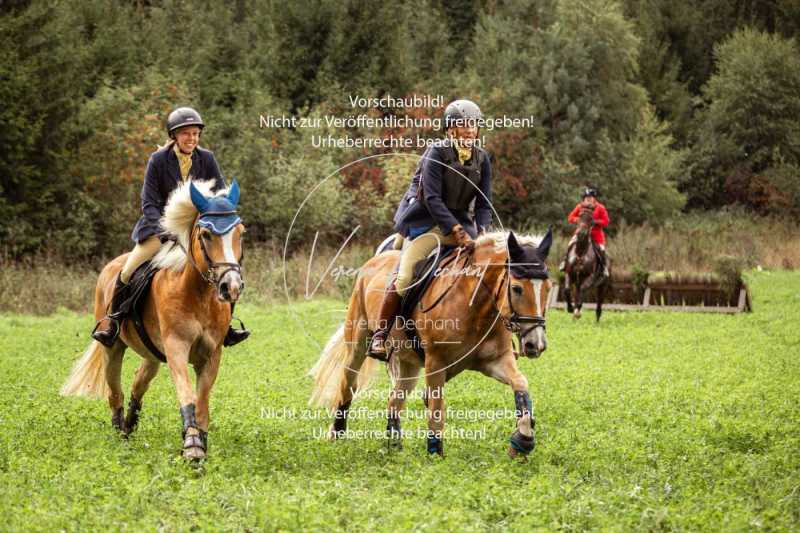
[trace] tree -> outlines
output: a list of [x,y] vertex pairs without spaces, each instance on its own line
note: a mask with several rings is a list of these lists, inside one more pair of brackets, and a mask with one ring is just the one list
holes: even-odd
[[[796,166],[800,163],[800,98],[800,51],[796,41],[751,29],[742,29],[715,48],[717,71],[704,88],[704,95],[707,105],[700,117],[697,136],[700,155],[693,180],[686,187],[696,201],[708,205],[722,195],[727,202],[737,201],[762,210],[782,196],[793,194],[769,179],[770,169],[787,165]],[[772,171],[776,175],[783,175],[783,171]]]

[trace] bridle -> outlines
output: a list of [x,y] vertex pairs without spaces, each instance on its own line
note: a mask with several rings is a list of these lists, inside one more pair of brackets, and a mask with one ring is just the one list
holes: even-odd
[[[514,307],[511,291],[510,261],[507,258],[503,276],[503,280],[494,295],[494,301],[495,307],[498,311],[505,327],[510,331],[516,334],[521,338],[525,336],[538,326],[546,330],[546,321],[544,316],[540,315],[527,315],[519,313]],[[497,305],[503,285],[505,285],[506,291],[506,299],[511,314],[508,316],[502,314],[501,306]],[[530,325],[527,329],[525,325]]]
[[[496,291],[493,292],[481,279],[480,283],[484,287],[492,294],[494,307],[503,323],[506,329],[515,334],[518,341],[538,327],[546,330],[546,321],[544,316],[538,315],[525,315],[520,313],[514,308],[511,290],[511,266],[510,259],[507,257],[504,269],[503,278]],[[503,314],[502,309],[502,304],[498,305],[504,285],[506,293],[505,296],[511,313],[508,315]]]
[[[209,255],[203,238],[198,239],[205,263],[209,266],[204,273],[194,259],[192,253],[186,250],[179,241],[174,237],[170,238],[185,254],[188,260],[205,282],[218,288],[220,281],[230,272],[236,272],[241,278],[241,267],[244,257],[244,251],[242,248],[242,256],[238,263],[224,262],[216,262],[211,259]],[[227,215],[236,214],[236,211],[210,211],[202,214],[194,225],[190,238],[190,243],[193,241],[196,230],[199,226],[200,217],[211,215]],[[218,268],[224,268],[223,273],[218,273]]]

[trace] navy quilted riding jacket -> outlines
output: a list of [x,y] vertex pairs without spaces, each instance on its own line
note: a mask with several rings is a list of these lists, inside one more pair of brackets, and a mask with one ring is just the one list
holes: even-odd
[[[131,238],[138,243],[162,232],[159,222],[170,194],[183,181],[181,176],[177,157],[173,149],[173,142],[156,151],[151,155],[147,165],[141,197],[142,215],[134,227]],[[225,187],[224,177],[212,152],[197,146],[192,154],[192,165],[190,171],[191,180],[215,180],[214,191]]]

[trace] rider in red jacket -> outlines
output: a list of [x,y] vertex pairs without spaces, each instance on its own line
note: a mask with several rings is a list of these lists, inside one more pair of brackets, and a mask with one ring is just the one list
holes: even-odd
[[[583,192],[581,201],[568,216],[568,222],[571,224],[576,224],[580,216],[581,209],[585,206],[594,207],[592,215],[594,222],[590,232],[591,240],[594,242],[596,250],[598,250],[603,267],[603,277],[609,277],[608,264],[605,245],[605,235],[603,229],[608,226],[610,220],[605,206],[597,200],[597,190],[588,186]],[[568,245],[568,251],[575,241],[577,236],[574,234]]]

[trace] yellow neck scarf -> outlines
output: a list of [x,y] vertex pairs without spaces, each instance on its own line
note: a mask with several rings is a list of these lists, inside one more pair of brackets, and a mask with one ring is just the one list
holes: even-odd
[[468,160],[469,160],[472,154],[472,150],[471,147],[463,147],[459,144],[456,144],[456,148],[459,160],[462,165]]
[[460,163],[463,164],[468,160],[469,160],[472,154],[472,150],[471,146],[465,146],[457,139],[451,135],[450,139],[451,139],[452,144],[456,150]]
[[189,174],[192,164],[191,154],[184,154],[178,147],[176,142],[173,149],[178,159],[181,176],[183,180],[186,180]]

